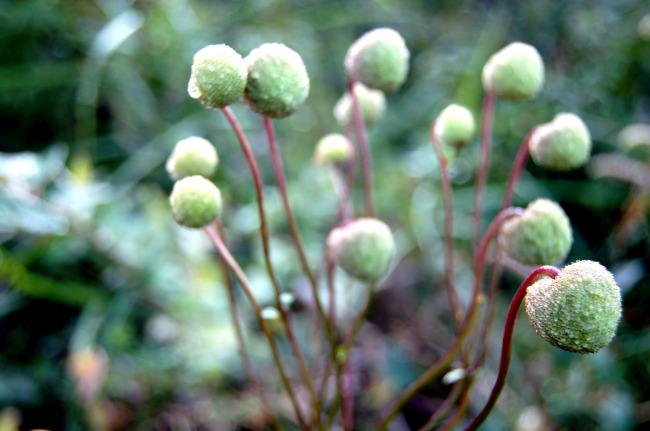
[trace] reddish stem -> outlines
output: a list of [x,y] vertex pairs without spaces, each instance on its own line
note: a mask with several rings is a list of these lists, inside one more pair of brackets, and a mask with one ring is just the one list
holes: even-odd
[[353,123],[354,123],[357,135],[357,142],[359,149],[363,180],[363,188],[366,207],[366,216],[370,217],[374,217],[375,211],[373,191],[373,184],[372,161],[367,139],[366,131],[364,122],[360,108],[358,98],[354,89],[355,81],[352,77],[348,77],[348,89],[352,102]]
[[502,209],[511,206],[513,194],[516,185],[524,168],[529,155],[529,144],[535,129],[532,129],[523,141],[519,148],[513,163],[504,194],[502,205]]
[[250,303],[254,313],[268,343],[271,350],[274,362],[279,374],[280,379],[288,395],[298,421],[300,425],[304,430],[309,429],[298,404],[296,396],[287,376],[276,342],[271,333],[261,313],[261,308],[256,300],[252,290],[251,284],[245,274],[213,227],[207,225],[205,232],[222,259],[235,274]]
[[465,430],[470,431],[476,430],[483,422],[493,408],[503,388],[508,370],[511,356],[512,338],[513,333],[519,308],[525,298],[528,288],[541,276],[546,276],[554,278],[559,274],[560,270],[552,266],[541,266],[533,271],[521,284],[514,296],[509,307],[504,327],[504,331],[502,344],[500,365],[498,375],[486,405]]
[[[237,119],[232,111],[229,107],[223,107],[222,111],[232,128],[239,142],[247,162],[253,178],[256,194],[263,252],[266,267],[274,292],[276,307],[280,314],[291,349],[299,369],[303,382],[309,391],[313,406],[316,414],[319,410],[312,382],[307,369],[306,364],[289,319],[289,315],[284,304],[281,302],[281,291],[273,267],[270,252],[270,236],[264,206],[263,187],[259,170],[256,160],[246,136]],[[320,420],[320,415],[315,415],[315,419]]]
[[473,243],[475,248],[480,237],[481,225],[481,215],[482,199],[487,177],[489,166],[489,157],[492,128],[492,124],[494,112],[495,98],[493,92],[486,92],[484,96],[483,107],[482,128],[481,132],[479,165],[478,169],[474,196],[473,213]]
[[440,140],[436,137],[435,130],[435,121],[431,129],[431,141],[439,164],[440,178],[442,187],[445,212],[445,220],[444,224],[445,238],[445,258],[446,262],[445,277],[445,283],[447,294],[457,331],[459,329],[462,317],[457,293],[454,284],[453,237],[453,197],[451,184],[448,173],[447,159],[444,154],[442,149]]

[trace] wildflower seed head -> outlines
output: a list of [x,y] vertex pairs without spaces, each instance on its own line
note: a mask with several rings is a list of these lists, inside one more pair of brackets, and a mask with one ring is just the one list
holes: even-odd
[[395,30],[388,28],[379,28],[365,33],[351,45],[346,55],[345,62],[346,71],[349,77],[364,84],[368,87],[386,92],[396,91],[404,82],[408,72],[410,55],[402,36]]
[[515,260],[527,265],[546,265],[555,264],[563,260],[567,255],[573,242],[571,226],[568,217],[558,204],[548,199],[539,199],[529,204],[521,216],[507,220],[502,227],[500,239],[506,253]]
[[[355,83],[354,90],[359,104],[359,108],[365,125],[369,127],[375,124],[384,114],[386,107],[386,102],[384,93],[379,90],[373,90],[360,83]],[[353,124],[354,119],[353,112],[352,98],[349,92],[346,92],[339,100],[335,106],[334,111],[334,116],[341,127],[345,128]]]
[[174,218],[178,224],[191,228],[201,228],[207,225],[220,215],[222,204],[220,191],[212,182],[201,176],[196,175],[183,178],[175,183],[169,200]]
[[471,139],[475,131],[475,123],[473,115],[466,107],[454,104],[450,104],[440,113],[435,121],[435,127],[434,132],[436,136],[440,141],[457,148],[465,146]]
[[489,58],[483,69],[482,75],[483,87],[486,92],[493,92],[496,97],[506,100],[526,100],[535,97],[540,91],[544,82],[544,66],[543,61],[537,49],[530,45],[520,42],[514,42],[499,50]]
[[191,97],[198,100],[208,107],[221,108],[236,102],[240,100],[245,90],[247,70],[243,59],[236,51],[224,44],[206,46],[195,53],[193,60],[190,79],[188,83],[188,92]]
[[315,153],[315,161],[320,164],[331,164],[348,162],[353,155],[353,150],[352,145],[348,139],[344,135],[338,134],[328,134],[320,139],[317,145]]
[[171,178],[176,181],[188,176],[197,175],[205,177],[209,177],[213,175],[218,165],[218,157],[216,149],[210,142],[203,138],[194,136],[178,141],[173,150],[166,163],[166,169]]
[[548,169],[560,171],[575,169],[585,164],[590,157],[592,144],[590,134],[585,124],[577,115],[569,113],[561,113],[556,115],[552,121],[536,127],[530,139],[529,149],[535,163]]
[[379,280],[387,271],[395,253],[395,243],[391,232],[388,226],[380,220],[372,218],[362,218],[350,222],[342,226],[333,229],[328,236],[327,245],[330,258],[349,275],[362,281],[370,283]]
[[247,103],[252,109],[262,115],[273,118],[281,118],[292,114],[305,100],[309,94],[310,84],[308,75],[304,64],[299,54],[281,43],[266,43],[251,51],[245,60],[248,70],[248,77],[244,96]]
[[638,123],[636,124],[632,124],[624,128],[618,135],[618,142],[619,146],[622,150],[633,158],[643,161],[647,161],[650,160],[650,124],[644,124]]
[[565,267],[556,278],[542,278],[529,287],[525,299],[526,311],[534,328],[539,335],[555,346],[568,351],[582,353],[593,353],[608,345],[614,336],[621,316],[621,297],[620,290],[611,273],[602,265],[593,261],[578,261]]

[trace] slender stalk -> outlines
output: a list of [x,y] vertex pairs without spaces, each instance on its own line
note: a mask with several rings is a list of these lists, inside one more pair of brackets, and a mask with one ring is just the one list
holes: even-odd
[[[224,285],[229,306],[231,321],[243,367],[247,379],[253,387],[253,389],[258,396],[261,404],[267,415],[271,421],[272,427],[277,430],[282,430],[283,428],[279,423],[273,414],[266,396],[253,370],[247,348],[244,339],[237,304],[234,295],[234,287],[227,262],[221,257],[219,261],[221,268],[224,281]],[[218,220],[215,220],[215,229],[221,239],[225,244],[225,233],[221,224]]]
[[429,419],[423,426],[419,428],[419,431],[428,431],[433,429],[449,412],[463,391],[463,387],[467,384],[467,380],[462,380],[453,385],[449,394],[439,408],[433,413]]
[[509,307],[504,327],[504,331],[502,344],[500,365],[498,374],[489,398],[484,407],[481,411],[468,426],[464,431],[472,431],[477,429],[483,422],[493,408],[503,388],[508,370],[511,356],[512,338],[519,308],[525,297],[528,288],[541,276],[546,276],[554,278],[559,274],[560,270],[552,266],[541,266],[533,271],[521,284],[514,296]]
[[332,164],[332,177],[335,189],[338,196],[338,213],[335,219],[335,223],[344,222],[350,220],[352,217],[352,207],[350,202],[349,189],[342,166],[338,164]]
[[503,222],[509,218],[521,214],[521,209],[515,208],[508,208],[497,215],[488,228],[478,248],[474,271],[474,285],[470,305],[455,342],[447,353],[432,365],[400,394],[397,400],[390,408],[388,412],[378,424],[377,429],[384,430],[401,409],[421,388],[428,384],[442,372],[449,365],[461,348],[463,342],[474,326],[476,320],[481,290],[480,289],[486,255],[492,240],[496,237]]
[[470,395],[469,389],[471,388],[473,382],[470,382],[470,384],[466,386],[466,388],[461,395],[459,404],[457,409],[454,415],[449,418],[441,427],[439,431],[449,431],[455,428],[458,423],[462,420],[466,412],[469,405]]
[[435,121],[431,129],[431,141],[439,164],[440,178],[442,187],[445,212],[445,220],[444,224],[445,236],[445,259],[446,263],[445,276],[445,283],[447,294],[456,328],[458,332],[462,318],[462,314],[459,303],[458,296],[454,284],[453,238],[453,197],[451,184],[448,173],[447,159],[443,152],[441,144],[435,133]]
[[529,155],[529,147],[530,141],[535,130],[534,127],[528,134],[520,146],[513,162],[510,175],[508,179],[502,203],[502,209],[511,206],[513,194],[516,185],[524,168]]
[[261,308],[254,296],[250,282],[244,272],[229,251],[217,233],[212,226],[207,226],[204,230],[221,257],[235,274],[240,284],[252,307],[257,320],[269,345],[275,365],[277,369],[282,383],[288,395],[298,421],[301,427],[306,430],[310,429],[305,420],[298,404],[296,396],[287,376],[276,342],[269,329],[266,322],[262,316]]
[[[356,177],[356,161],[358,157],[356,153],[358,145],[353,147],[353,153],[351,158],[346,163],[344,170],[346,182],[349,191],[351,190],[354,184]],[[350,142],[355,142],[353,128],[348,125],[344,126],[344,133]]]
[[359,104],[358,98],[354,89],[355,81],[352,77],[348,77],[348,89],[352,102],[353,122],[356,130],[357,138],[356,142],[358,143],[363,179],[363,189],[366,208],[366,216],[373,217],[375,213],[373,186],[372,160],[369,148],[365,126]]
[[270,251],[270,238],[266,215],[264,207],[263,187],[259,170],[258,165],[247,138],[233,112],[229,107],[223,107],[222,111],[237,137],[247,162],[253,178],[256,194],[263,252],[266,267],[274,292],[276,307],[280,314],[291,349],[295,359],[304,384],[308,388],[314,409],[314,417],[320,420],[320,414],[315,414],[320,410],[306,365],[304,357],[298,346],[298,343],[289,319],[289,315],[284,305],[281,300],[281,291],[273,268]]
[[482,199],[487,177],[489,166],[489,157],[493,117],[494,113],[495,97],[492,92],[486,92],[483,101],[483,110],[482,125],[480,145],[480,155],[474,195],[473,212],[473,243],[475,248],[478,244],[481,230],[481,215]]

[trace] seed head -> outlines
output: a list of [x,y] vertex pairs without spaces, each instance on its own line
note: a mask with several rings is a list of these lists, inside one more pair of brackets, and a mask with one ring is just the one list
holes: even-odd
[[214,173],[218,164],[218,157],[216,149],[210,142],[203,138],[194,136],[178,141],[166,163],[166,169],[170,176],[174,180],[179,180],[187,176],[198,175],[205,177],[211,177]]
[[[370,89],[361,83],[355,83],[354,89],[359,105],[363,120],[368,127],[372,126],[384,113],[386,106],[385,94],[382,91]],[[334,116],[341,127],[345,128],[353,123],[352,97],[347,91],[339,100],[335,106],[334,111]]]
[[540,91],[544,82],[544,66],[543,61],[537,49],[530,45],[519,42],[514,42],[499,50],[489,58],[483,69],[482,76],[484,90],[492,92],[500,99],[511,100],[526,100],[535,97]]
[[471,139],[475,131],[475,123],[473,115],[467,108],[455,104],[451,104],[444,109],[438,116],[435,122],[435,127],[434,132],[436,136],[440,141],[457,148],[465,146]]
[[191,97],[200,101],[206,106],[214,108],[220,108],[239,101],[243,95],[246,84],[246,67],[243,59],[236,51],[224,44],[218,45],[208,45],[195,53],[193,60],[190,79],[188,83],[188,92]]
[[191,228],[200,228],[205,226],[210,223],[219,216],[222,207],[221,194],[218,188],[210,181],[200,176],[196,175],[183,178],[175,183],[169,200],[174,218],[178,224]]
[[574,169],[584,165],[589,159],[592,147],[590,134],[584,122],[576,115],[568,113],[560,113],[550,122],[539,126],[535,129],[531,137],[529,147],[532,158],[539,165],[551,170],[564,171]]
[[611,273],[602,265],[593,261],[578,261],[565,267],[556,278],[542,278],[528,288],[525,300],[526,311],[536,332],[551,344],[567,351],[582,353],[593,353],[608,345],[614,336],[621,316],[621,299],[620,290]]
[[344,135],[338,134],[328,134],[319,140],[315,153],[315,161],[320,164],[324,164],[343,163],[349,160],[353,155],[353,150],[352,145],[348,139]]

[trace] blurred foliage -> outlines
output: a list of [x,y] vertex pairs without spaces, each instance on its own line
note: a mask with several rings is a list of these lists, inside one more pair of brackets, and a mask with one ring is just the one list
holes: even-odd
[[[228,43],[243,55],[264,41],[282,41],[301,53],[311,77],[311,94],[304,107],[276,125],[290,181],[289,191],[312,263],[322,262],[323,242],[337,206],[328,170],[312,165],[313,146],[323,134],[338,131],[331,110],[345,86],[342,61],[349,44],[367,29],[387,24],[403,34],[413,54],[407,85],[389,98],[387,114],[371,131],[379,215],[396,230],[401,260],[370,313],[362,344],[354,359],[366,386],[358,406],[361,424],[371,425],[371,414],[450,345],[449,317],[442,287],[441,198],[437,168],[427,135],[431,120],[449,102],[464,104],[479,116],[481,99],[480,69],[488,56],[511,39],[536,45],[546,62],[547,82],[539,99],[522,103],[498,103],[483,225],[496,213],[512,159],[528,129],[562,111],[578,113],[592,130],[595,153],[616,153],[616,133],[630,122],[650,122],[650,43],[637,34],[639,20],[650,11],[647,1],[564,1],[288,0],[213,1],[189,0],[0,0],[0,315],[0,430],[41,428],[78,430],[107,424],[113,429],[260,429],[259,406],[242,373],[220,274],[209,245],[201,233],[179,229],[172,221],[166,200],[171,184],[162,166],[175,141],[190,135],[204,136],[217,145],[221,162],[216,178],[227,203],[223,220],[233,252],[244,265],[263,305],[272,300],[262,264],[254,195],[239,147],[221,115],[204,109],[186,95],[192,53],[208,43]],[[572,221],[576,241],[568,260],[595,259],[612,269],[625,294],[625,316],[614,344],[595,356],[575,356],[546,345],[523,318],[516,333],[513,364],[506,391],[484,429],[542,429],[609,430],[646,429],[650,420],[650,302],[647,186],[611,178],[592,178],[589,168],[557,175],[528,164],[514,199],[521,206],[542,195],[559,201]],[[275,264],[284,288],[298,297],[299,335],[306,341],[313,331],[309,315],[301,311],[309,298],[291,246],[263,141],[261,122],[240,104],[235,107],[258,154],[266,185]],[[456,198],[457,278],[464,301],[470,292],[470,213],[477,144],[451,159]],[[243,297],[238,297],[255,368],[274,392],[277,384],[267,353]],[[409,429],[423,423],[449,389],[437,382],[412,402],[394,429]],[[493,382],[501,330],[499,322],[491,333],[488,365],[479,377],[471,408],[481,407]],[[497,313],[501,317],[520,275],[511,270],[504,275]],[[360,291],[347,282],[340,294],[342,314],[355,310]],[[103,384],[91,398],[79,393],[80,382],[93,378]]]

